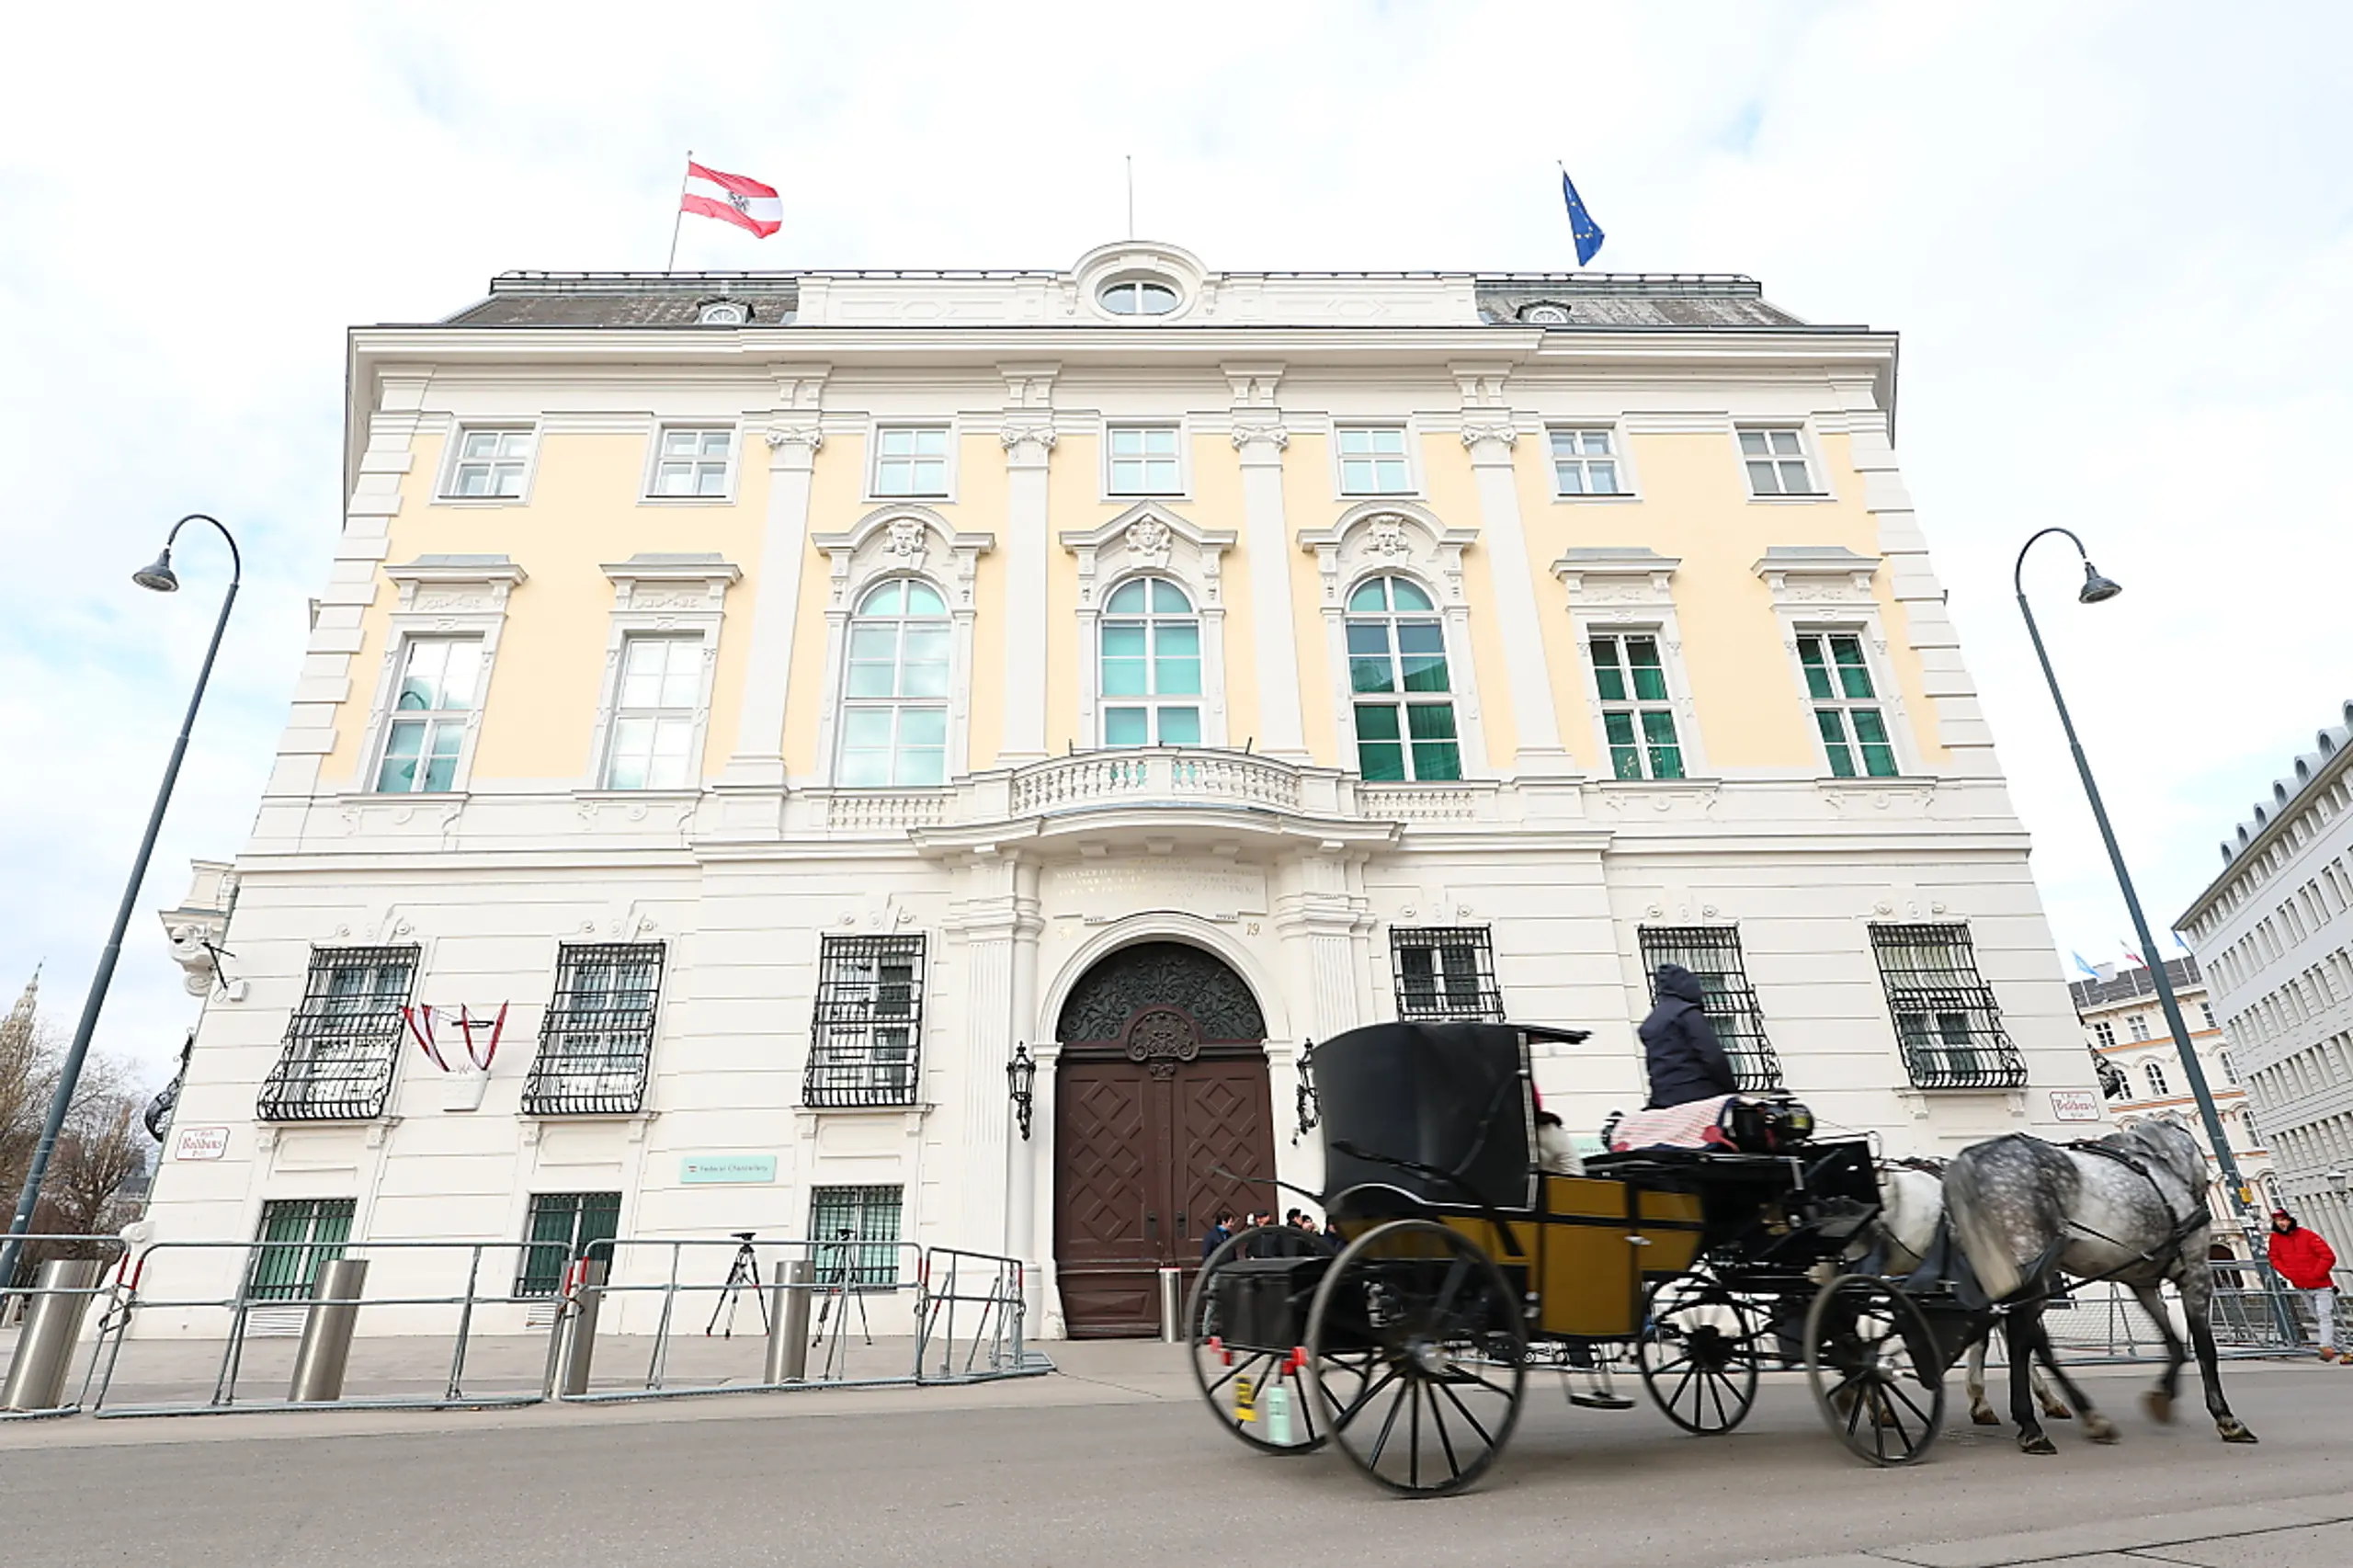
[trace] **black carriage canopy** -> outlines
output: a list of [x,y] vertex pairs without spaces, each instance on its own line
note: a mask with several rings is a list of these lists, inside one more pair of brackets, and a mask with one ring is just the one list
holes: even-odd
[[1533,1109],[1524,1028],[1518,1026],[1465,1022],[1379,1024],[1337,1034],[1314,1048],[1313,1066],[1324,1140],[1326,1210],[1342,1219],[1369,1219],[1409,1212],[1419,1203],[1525,1210],[1533,1204]]

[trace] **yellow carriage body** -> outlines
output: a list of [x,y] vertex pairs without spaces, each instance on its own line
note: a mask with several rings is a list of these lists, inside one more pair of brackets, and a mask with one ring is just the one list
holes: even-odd
[[1527,1269],[1540,1301],[1535,1328],[1549,1335],[1600,1339],[1633,1337],[1641,1324],[1645,1280],[1687,1272],[1697,1259],[1703,1235],[1700,1199],[1693,1194],[1651,1190],[1617,1179],[1546,1176],[1542,1182],[1543,1210],[1525,1219],[1506,1219],[1514,1245],[1505,1243],[1494,1220],[1457,1211],[1432,1216],[1472,1241],[1502,1267]]

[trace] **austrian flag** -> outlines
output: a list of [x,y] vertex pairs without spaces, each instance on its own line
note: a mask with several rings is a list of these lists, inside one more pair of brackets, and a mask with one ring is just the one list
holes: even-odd
[[768,186],[745,176],[715,171],[689,161],[680,210],[730,222],[763,238],[775,234],[781,228],[781,205],[778,191]]

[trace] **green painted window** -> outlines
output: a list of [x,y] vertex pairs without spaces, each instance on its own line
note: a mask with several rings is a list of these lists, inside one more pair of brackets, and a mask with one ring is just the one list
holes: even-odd
[[609,1259],[610,1248],[591,1255],[590,1247],[617,1236],[620,1195],[617,1191],[533,1194],[526,1221],[525,1242],[514,1291],[517,1297],[549,1297],[559,1293],[569,1263],[585,1255]]
[[1179,585],[1161,577],[1133,579],[1120,585],[1108,598],[1099,629],[1100,654],[1098,669],[1103,744],[1110,746],[1186,745],[1201,744],[1202,654],[1200,627],[1190,600]]
[[1415,583],[1402,577],[1375,577],[1358,587],[1350,597],[1344,622],[1360,776],[1368,781],[1454,780],[1463,776],[1443,628],[1431,599]]
[[1593,636],[1589,647],[1614,777],[1620,779],[1681,778],[1686,774],[1658,641],[1654,634],[1614,633]]
[[1831,771],[1837,778],[1895,777],[1900,769],[1859,634],[1845,632],[1812,632],[1798,637],[1798,648],[1809,701]]
[[897,1185],[816,1187],[812,1193],[809,1233],[819,1287],[846,1285],[864,1289],[893,1289],[900,1283],[901,1257],[897,1244],[901,1235],[903,1188]]
[[339,1259],[348,1240],[355,1211],[354,1199],[274,1199],[265,1204],[253,1256],[247,1295],[253,1301],[303,1301],[311,1298],[320,1265]]

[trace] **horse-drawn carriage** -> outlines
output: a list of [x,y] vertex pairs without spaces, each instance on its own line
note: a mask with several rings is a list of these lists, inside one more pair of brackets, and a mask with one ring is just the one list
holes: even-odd
[[1755,1105],[1736,1152],[1642,1151],[1592,1159],[1584,1176],[1549,1174],[1539,1165],[1529,1041],[1584,1039],[1575,1031],[1495,1024],[1394,1025],[1336,1035],[1314,1052],[1327,1173],[1322,1202],[1347,1243],[1336,1255],[1259,1256],[1252,1232],[1232,1238],[1205,1262],[1188,1303],[1189,1335],[1199,1388],[1223,1426],[1256,1449],[1302,1453],[1332,1443],[1381,1485],[1412,1495],[1455,1492],[1481,1476],[1511,1438],[1531,1369],[1589,1366],[1631,1349],[1649,1395],[1676,1424],[1700,1435],[1728,1432],[1748,1414],[1766,1362],[1803,1363],[1823,1416],[1851,1450],[1878,1465],[1910,1462],[1929,1449],[1941,1424],[1944,1372],[1991,1319],[1942,1290],[1844,1269],[1880,1212],[1872,1153],[1863,1141],[1815,1141],[1802,1107]]

